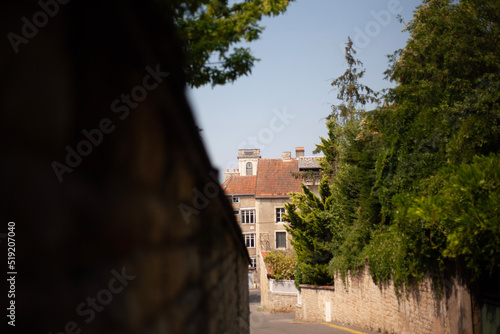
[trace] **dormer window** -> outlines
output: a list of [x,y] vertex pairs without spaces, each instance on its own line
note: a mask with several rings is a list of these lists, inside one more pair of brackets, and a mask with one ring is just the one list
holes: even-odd
[[251,162],[247,162],[246,167],[246,175],[253,175],[253,166]]

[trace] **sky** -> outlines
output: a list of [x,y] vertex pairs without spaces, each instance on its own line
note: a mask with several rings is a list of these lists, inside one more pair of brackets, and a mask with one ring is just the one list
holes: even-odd
[[[260,148],[262,158],[281,158],[283,151],[291,151],[294,157],[295,147],[305,147],[305,156],[311,156],[320,138],[326,136],[326,125],[325,118],[331,111],[331,105],[338,104],[331,82],[346,71],[345,46],[349,35],[353,41],[357,58],[363,62],[367,72],[361,82],[376,91],[393,86],[383,75],[388,66],[387,55],[405,46],[410,34],[402,31],[406,23],[412,19],[414,10],[421,2],[417,0],[296,0],[289,7],[286,13],[276,17],[266,18],[261,22],[266,28],[258,40],[248,44],[254,56],[261,60],[254,65],[251,75],[238,78],[235,82],[213,88],[209,85],[200,88],[188,90],[188,95],[207,150],[213,164],[222,174],[228,169],[237,168],[237,150],[241,148]],[[403,19],[403,23],[399,22],[398,15]]]

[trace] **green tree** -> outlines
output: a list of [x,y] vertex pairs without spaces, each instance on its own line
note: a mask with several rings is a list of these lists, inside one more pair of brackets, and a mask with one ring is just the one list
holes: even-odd
[[370,239],[369,226],[378,219],[377,208],[369,196],[374,180],[375,149],[374,144],[375,133],[368,125],[364,108],[369,103],[377,101],[375,92],[359,82],[365,72],[360,61],[354,58],[355,53],[350,38],[346,46],[346,60],[348,66],[345,73],[331,83],[338,91],[337,97],[342,103],[333,107],[327,123],[329,136],[321,139],[321,143],[316,148],[325,155],[321,163],[325,176],[319,186],[320,199],[303,186],[303,194],[293,194],[292,199],[293,204],[287,207],[291,224],[289,229],[294,238],[294,246],[298,259],[297,277],[303,282],[314,284],[322,284],[333,277],[338,270],[344,275],[347,270],[364,264],[364,244]]
[[[500,236],[498,214],[499,201],[498,184],[500,139],[500,2],[491,0],[427,0],[419,7],[407,28],[410,38],[405,48],[395,53],[387,73],[397,86],[386,93],[384,105],[368,112],[364,111],[363,92],[357,94],[359,74],[363,73],[348,46],[345,51],[349,70],[333,83],[339,87],[339,98],[343,103],[335,107],[328,119],[328,138],[322,138],[318,149],[325,154],[322,164],[328,178],[329,195],[320,201],[308,195],[295,196],[293,204],[288,210],[299,240],[318,235],[331,237],[331,242],[321,241],[321,247],[330,249],[329,274],[339,272],[343,275],[368,263],[372,277],[377,284],[393,279],[397,288],[404,284],[416,283],[430,272],[437,287],[450,262],[464,263],[472,274],[473,280],[485,277],[500,269]],[[310,255],[317,245],[300,241],[301,252]],[[317,269],[325,270],[321,262]],[[370,91],[364,89],[364,94],[371,95]],[[291,216],[296,211],[299,218]],[[314,266],[314,261],[304,262]],[[299,266],[303,260],[298,256]],[[322,184],[322,193],[327,188]]]
[[327,200],[331,195],[327,179],[323,179],[319,187],[321,199],[319,198],[304,185],[302,185],[303,193],[294,193],[291,195],[292,203],[285,204],[286,214],[283,219],[290,223],[286,227],[287,231],[291,234],[292,238],[291,242],[295,252],[297,260],[295,275],[295,283],[298,289],[300,284],[329,285],[333,283],[333,277],[328,271],[328,264],[332,257],[331,248],[330,244],[333,237],[329,227],[332,220],[331,214],[328,210],[329,204]]
[[292,0],[202,0],[193,0],[189,1],[177,0],[166,2],[162,0],[157,0],[163,8],[173,14],[174,22],[183,43],[187,64],[185,69],[188,83],[193,87],[198,87],[210,83],[214,86],[232,82],[242,75],[248,75],[257,59],[251,53],[250,49],[236,46],[242,42],[251,42],[258,39],[264,28],[259,23],[263,17],[275,16],[284,13]]
[[378,102],[377,93],[368,87],[360,83],[366,71],[363,67],[363,63],[359,60],[355,58],[356,53],[352,41],[349,36],[345,49],[345,58],[347,65],[347,70],[330,84],[338,91],[337,98],[341,103],[337,105],[332,105],[332,111],[327,118],[328,138],[320,137],[321,144],[316,145],[315,153],[323,153],[325,158],[321,160],[320,164],[324,174],[331,178],[334,174],[338,166],[340,149],[347,144],[346,137],[343,130],[350,131],[346,129],[352,130],[352,126],[359,123],[364,116],[364,109],[367,104]]
[[[495,204],[496,188],[480,186],[484,169],[488,164],[482,158],[500,151],[500,85],[500,3],[496,1],[464,0],[460,1],[440,0],[424,1],[407,27],[411,36],[405,48],[396,53],[388,73],[397,84],[387,95],[388,105],[372,112],[373,125],[378,129],[381,147],[376,166],[376,183],[371,192],[380,202],[385,225],[374,233],[367,251],[367,256],[374,279],[384,281],[392,276],[397,284],[419,281],[428,271],[436,278],[440,277],[450,261],[465,262],[475,278],[492,272],[499,262],[497,233],[488,222],[497,222],[490,206]],[[482,220],[472,220],[474,211]],[[475,184],[464,185],[467,178]]]
[[392,210],[391,197],[400,192],[415,193],[426,187],[422,180],[430,177],[439,169],[448,164],[458,164],[472,161],[474,155],[498,152],[500,135],[499,121],[500,37],[500,5],[498,1],[488,0],[463,0],[458,2],[449,0],[424,1],[407,27],[411,37],[389,73],[397,85],[388,95],[390,106],[377,113],[378,125],[385,141],[385,149],[379,160],[379,173],[377,189],[386,214]]
[[325,160],[324,167],[336,165],[336,169],[330,178],[331,194],[331,209],[335,214],[336,221],[330,226],[333,235],[338,237],[333,239],[331,244],[333,257],[329,263],[329,270],[332,275],[338,271],[344,277],[348,270],[355,270],[365,264],[365,246],[370,241],[372,227],[377,224],[379,219],[379,209],[377,201],[371,196],[371,191],[375,177],[375,163],[378,149],[377,132],[371,125],[370,113],[364,108],[371,103],[378,102],[377,95],[374,91],[360,82],[365,73],[362,62],[355,58],[356,53],[349,38],[346,47],[345,58],[348,65],[345,73],[333,81],[332,85],[339,91],[337,97],[342,103],[333,107],[328,122],[329,135],[327,139],[321,138],[321,144],[316,147],[325,154]]
[[355,271],[366,264],[366,245],[370,243],[372,231],[380,224],[380,207],[376,198],[372,196],[372,189],[375,178],[375,165],[378,149],[377,133],[370,128],[369,113],[360,113],[364,118],[360,121],[355,120],[347,122],[342,128],[342,142],[338,162],[338,168],[331,182],[331,198],[333,211],[337,213],[338,222],[331,227],[340,230],[342,237],[331,241],[335,246],[333,250],[333,257],[329,264],[331,273],[339,272],[344,278],[348,271]]
[[472,163],[446,168],[440,171],[443,180],[441,189],[435,195],[416,198],[408,208],[406,218],[410,221],[420,221],[429,232],[432,245],[441,249],[438,260],[441,264],[447,259],[453,259],[462,258],[466,265],[470,269],[474,279],[490,275],[496,270],[500,268],[500,156],[496,155],[489,156],[475,156]]
[[364,110],[363,108],[368,104],[377,102],[377,93],[367,86],[363,84],[359,81],[363,78],[366,71],[363,67],[363,63],[358,59],[355,58],[356,50],[354,49],[352,40],[348,36],[348,41],[345,48],[345,57],[347,65],[347,70],[330,84],[338,91],[337,100],[343,101],[338,105],[332,105],[332,112],[327,119],[334,119],[344,121],[355,119],[360,120],[361,118],[360,113]]

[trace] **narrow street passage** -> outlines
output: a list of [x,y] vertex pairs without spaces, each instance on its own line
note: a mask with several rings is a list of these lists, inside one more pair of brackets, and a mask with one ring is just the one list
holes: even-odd
[[295,321],[295,313],[271,314],[263,311],[259,311],[260,307],[260,289],[250,289],[250,333],[253,334],[349,334],[373,334],[377,332],[368,331],[350,326],[334,323],[310,323]]

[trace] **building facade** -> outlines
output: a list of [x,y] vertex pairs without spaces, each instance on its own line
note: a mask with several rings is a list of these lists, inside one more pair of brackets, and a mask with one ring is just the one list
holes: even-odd
[[301,183],[304,182],[313,192],[317,193],[318,183],[311,180],[303,180],[300,176],[300,172],[311,170],[319,173],[319,165],[316,157],[304,157],[304,147],[297,147],[295,151],[295,158],[291,157],[291,152],[283,152],[282,159],[263,159],[260,155],[260,149],[238,149],[238,164],[239,168],[232,171],[226,170],[225,180],[222,186],[226,195],[232,204],[234,213],[241,228],[251,261],[251,265],[249,269],[249,284],[254,287],[259,285],[260,264],[258,260],[259,253],[278,249],[286,250],[291,248],[290,235],[286,230],[283,218],[285,211],[284,204],[290,201],[290,192],[302,192]]

